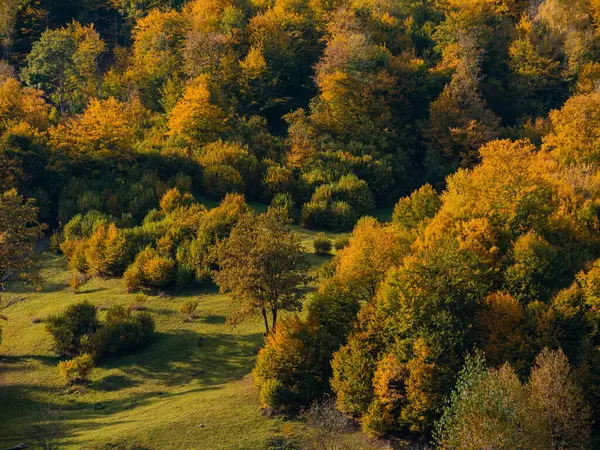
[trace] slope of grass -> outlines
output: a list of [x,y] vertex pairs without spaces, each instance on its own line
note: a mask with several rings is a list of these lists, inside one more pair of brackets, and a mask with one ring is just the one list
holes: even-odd
[[[36,409],[45,404],[60,411],[61,422],[69,425],[62,448],[75,449],[125,448],[134,444],[153,449],[244,449],[285,448],[275,442],[294,442],[301,448],[312,448],[311,439],[313,432],[300,421],[262,417],[250,374],[258,350],[263,342],[261,321],[256,318],[234,328],[226,323],[229,301],[213,289],[199,289],[148,297],[145,305],[156,321],[158,336],[152,344],[134,354],[100,362],[84,392],[71,392],[64,387],[57,370],[58,359],[52,351],[50,335],[45,331],[44,319],[76,301],[88,300],[98,306],[102,317],[106,308],[114,304],[130,305],[135,299],[135,295],[125,293],[121,279],[93,279],[82,287],[79,294],[70,293],[68,286],[69,272],[62,257],[45,254],[44,259],[44,289],[39,293],[21,283],[10,283],[2,297],[13,304],[1,311],[8,319],[3,325],[3,339],[0,350],[0,449],[27,440],[27,429],[34,419]],[[180,304],[189,297],[199,300],[198,316],[194,321],[185,322],[179,312]],[[362,436],[354,432],[344,439],[343,448],[374,448]],[[301,230],[304,245],[310,252],[315,233]],[[312,255],[310,259],[314,270],[326,259]]]

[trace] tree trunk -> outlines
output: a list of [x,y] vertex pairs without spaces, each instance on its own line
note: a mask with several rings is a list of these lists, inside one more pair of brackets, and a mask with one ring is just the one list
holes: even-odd
[[277,315],[278,311],[277,307],[272,307],[272,329],[275,329],[277,319]]
[[262,308],[262,313],[266,330],[265,336],[269,334],[269,326],[268,321],[267,312],[265,308]]

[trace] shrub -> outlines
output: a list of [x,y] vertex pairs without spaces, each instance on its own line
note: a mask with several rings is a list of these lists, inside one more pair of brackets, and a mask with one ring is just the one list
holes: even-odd
[[375,206],[372,194],[365,182],[352,175],[343,176],[338,182],[331,183],[318,187],[312,196],[311,201],[305,204],[302,210],[301,226],[308,228],[327,228],[335,230],[351,230],[359,218],[372,212]]
[[358,219],[359,218],[355,210],[345,201],[334,201],[329,207],[329,215],[328,228],[333,230],[344,231],[352,230]]
[[85,241],[81,240],[67,240],[60,245],[60,249],[65,256],[68,262],[69,267],[75,271],[84,272],[88,270],[85,253],[86,246]]
[[275,409],[279,409],[286,406],[288,402],[287,390],[281,381],[272,378],[265,381],[260,387],[260,402],[263,407],[270,407]]
[[180,311],[184,316],[186,320],[192,320],[196,317],[196,313],[198,305],[198,300],[188,299],[181,304]]
[[84,214],[76,214],[65,226],[62,234],[63,234],[64,241],[68,241],[80,239],[89,239],[100,225],[108,225],[110,218],[105,214],[95,210],[91,210]]
[[162,197],[159,204],[162,211],[166,213],[170,213],[174,211],[179,208],[186,207],[190,206],[194,201],[193,196],[189,193],[183,193],[177,188],[172,188],[166,192]]
[[77,272],[74,272],[69,282],[69,286],[72,293],[76,294],[80,293],[79,292],[80,287],[84,285],[87,281],[88,279],[85,274],[75,271]]
[[268,200],[273,199],[278,193],[289,193],[293,191],[294,187],[294,177],[292,172],[290,169],[271,163],[267,169],[262,182],[263,190],[263,199]]
[[107,225],[100,225],[88,241],[86,241],[85,254],[86,265],[90,273],[96,275],[109,276],[121,274],[126,265],[125,261],[126,253],[126,241],[123,234],[114,223]]
[[315,254],[320,255],[326,255],[330,254],[332,247],[332,243],[330,239],[326,237],[324,233],[319,233],[313,243],[314,251],[315,249]]
[[337,237],[334,241],[334,248],[338,251],[344,249],[349,243],[350,239],[348,235],[342,235]]
[[126,287],[129,292],[139,289],[141,286],[158,288],[166,286],[169,282],[173,280],[174,274],[175,261],[171,258],[163,255],[155,249],[151,247],[147,247],[136,256],[133,263],[127,269],[124,274],[123,279]]
[[82,337],[95,332],[98,326],[97,311],[95,306],[84,300],[83,302],[72,304],[61,314],[52,316],[48,318],[46,326],[47,331],[53,336],[56,352],[61,356],[73,356],[79,354]]
[[211,165],[204,169],[203,187],[205,196],[215,199],[223,199],[227,193],[244,193],[244,182],[240,173],[233,167],[226,165]]
[[304,204],[301,213],[301,226],[308,229],[323,228],[328,227],[329,221],[328,214],[329,214],[327,202],[323,201],[315,202],[316,201],[311,201]]
[[137,266],[132,265],[126,270],[123,276],[123,281],[128,292],[132,292],[138,289],[142,286],[143,275],[141,269]]
[[284,212],[287,218],[292,218],[293,210],[295,206],[295,203],[290,193],[279,193],[274,196],[271,202],[271,207],[278,209]]
[[129,305],[129,309],[132,311],[141,311],[146,309],[147,297],[142,292],[138,292],[135,296],[134,301]]
[[60,375],[65,379],[67,385],[82,384],[86,384],[89,379],[89,375],[95,366],[93,358],[89,354],[85,353],[72,359],[60,362],[58,366]]
[[302,414],[306,419],[309,425],[317,431],[317,438],[320,443],[320,448],[335,448],[342,435],[348,432],[352,429],[350,420],[336,408],[335,399],[331,397],[326,397],[318,401],[314,401],[309,408],[305,409]]
[[196,157],[203,168],[218,166],[227,166],[236,170],[241,176],[246,187],[246,194],[256,193],[259,186],[258,162],[255,156],[249,152],[247,148],[236,142],[224,142],[220,140],[205,146],[202,150],[201,154]]
[[100,358],[105,355],[116,355],[129,353],[134,351],[149,343],[154,334],[155,326],[153,319],[148,313],[140,312],[134,312],[120,305],[115,305],[107,310],[106,321],[95,333],[85,340],[83,347],[96,358]]

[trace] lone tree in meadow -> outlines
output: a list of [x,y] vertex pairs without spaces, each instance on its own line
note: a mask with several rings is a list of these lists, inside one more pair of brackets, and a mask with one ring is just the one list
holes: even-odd
[[289,230],[280,214],[272,210],[261,215],[249,214],[242,217],[227,239],[220,242],[215,249],[215,257],[219,270],[214,272],[214,278],[222,293],[228,294],[237,306],[228,319],[231,323],[237,323],[256,313],[262,313],[267,335],[269,331],[268,313],[272,315],[271,328],[275,327],[279,310],[296,311],[301,309],[301,299],[304,295],[303,288],[310,280],[308,273],[308,263],[304,256],[299,236]]
[[35,205],[35,199],[25,199],[13,189],[0,195],[0,290],[5,281],[14,276],[19,276],[35,280],[37,277],[36,262],[38,255],[37,246],[38,240],[42,237],[44,226],[37,222],[38,209]]

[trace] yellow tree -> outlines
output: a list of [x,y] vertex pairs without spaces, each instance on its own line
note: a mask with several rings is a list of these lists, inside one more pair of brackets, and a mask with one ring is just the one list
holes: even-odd
[[336,269],[334,277],[342,286],[365,300],[371,299],[375,294],[379,284],[384,278],[387,271],[392,267],[400,263],[403,256],[408,253],[411,240],[410,236],[400,230],[382,224],[372,217],[365,217],[358,222],[350,238],[349,245],[340,251],[336,259]]
[[561,164],[566,166],[576,164],[591,164],[595,167],[600,166],[600,92],[595,92],[585,95],[578,95],[569,99],[560,110],[553,111],[550,115],[551,127],[550,133],[544,137],[543,149],[550,152]]
[[159,91],[169,78],[177,74],[181,67],[181,49],[185,36],[185,20],[179,12],[172,10],[153,9],[147,16],[138,20],[132,32],[133,38],[131,65],[126,74],[138,89],[144,103],[153,109],[159,109]]
[[144,124],[147,114],[138,99],[134,98],[128,103],[122,103],[112,97],[106,100],[92,100],[83,114],[74,117],[50,130],[50,143],[56,149],[64,152],[77,163],[88,160],[102,161],[114,158],[118,160],[130,157],[133,151],[132,147]]
[[169,134],[182,137],[191,144],[199,144],[206,143],[216,140],[228,127],[228,118],[226,113],[218,104],[218,92],[206,76],[201,76],[190,82],[186,87],[182,96],[173,109],[168,113],[168,120]]
[[49,125],[48,115],[49,113],[49,107],[44,100],[42,96],[42,91],[32,88],[23,88],[15,78],[11,77],[5,79],[0,81],[0,131],[8,125],[23,121],[43,131],[47,129]]

